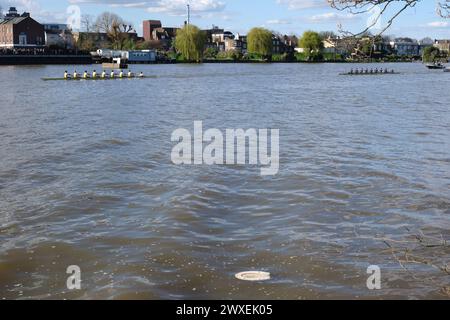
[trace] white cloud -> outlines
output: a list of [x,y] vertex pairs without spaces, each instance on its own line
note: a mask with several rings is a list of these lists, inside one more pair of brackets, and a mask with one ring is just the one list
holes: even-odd
[[42,23],[55,22],[65,22],[67,16],[66,12],[58,12],[50,11],[43,9],[37,0],[0,0],[0,8],[1,6],[5,12],[11,7],[16,7],[19,13],[26,12],[30,13],[33,18]]
[[289,9],[294,10],[304,9],[317,8],[324,8],[329,6],[327,0],[276,0],[277,3],[283,5],[287,5]]
[[449,22],[443,21],[436,21],[428,23],[427,22],[426,26],[434,28],[444,28],[450,26]]
[[274,19],[272,20],[268,20],[266,23],[270,25],[285,25],[290,24],[292,23],[288,20],[280,19]]
[[125,0],[69,0],[70,3],[75,4],[85,4],[89,3],[94,4],[100,4],[109,5],[113,7],[141,8],[145,8],[146,11],[152,13],[163,13],[177,16],[186,14],[186,6],[189,2],[193,16],[199,16],[206,13],[215,12],[220,12],[224,10],[227,4],[220,0],[189,0],[191,1],[183,0],[153,0],[132,2]]
[[330,21],[334,22],[338,21],[349,20],[357,19],[358,18],[356,15],[350,14],[341,14],[334,12],[328,12],[330,13],[326,13],[314,15],[306,18],[307,21],[314,23],[330,22]]

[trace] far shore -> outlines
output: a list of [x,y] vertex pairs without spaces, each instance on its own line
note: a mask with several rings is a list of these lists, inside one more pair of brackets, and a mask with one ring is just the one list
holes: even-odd
[[[89,55],[62,55],[58,56],[52,55],[7,55],[1,56],[0,54],[0,65],[65,65],[71,64],[88,65],[98,65]],[[357,64],[370,63],[377,63],[381,64],[386,63],[409,63],[422,62],[418,60],[406,60],[384,61],[377,60],[367,61],[336,60],[314,61],[301,61],[297,60],[293,61],[276,61],[254,60],[220,60],[205,59],[201,63],[197,62],[181,61],[170,60],[166,61],[157,61],[146,64],[199,64],[203,63],[208,64],[318,64],[335,63],[346,64],[353,63]]]

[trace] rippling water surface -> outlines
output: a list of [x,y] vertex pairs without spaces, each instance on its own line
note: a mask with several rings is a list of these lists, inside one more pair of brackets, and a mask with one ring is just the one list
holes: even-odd
[[[444,268],[450,257],[450,250],[443,241],[450,238],[450,74],[429,71],[419,64],[388,65],[403,74],[372,77],[346,77],[337,75],[353,66],[327,64],[215,65],[175,65],[138,67],[155,79],[88,82],[44,82],[39,78],[58,76],[73,66],[25,67],[0,67],[0,298],[156,299],[207,298],[243,299],[388,298],[444,298],[450,279]],[[273,177],[261,177],[258,166],[176,166],[171,163],[171,133],[178,128],[193,130],[194,120],[202,120],[205,128],[280,128],[280,173]],[[82,291],[68,291],[66,287],[66,267],[77,264],[82,269]],[[273,278],[268,282],[248,283],[233,278],[236,273],[249,270],[269,271]],[[382,291],[369,291],[366,286],[368,265],[379,265],[382,271]],[[412,261],[401,263],[406,248]]]

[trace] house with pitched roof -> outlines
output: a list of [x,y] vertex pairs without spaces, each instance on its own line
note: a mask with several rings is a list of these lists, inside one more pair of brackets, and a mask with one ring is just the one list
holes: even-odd
[[10,8],[10,10],[3,20],[0,21],[0,49],[33,48],[43,48],[45,45],[45,35],[44,26],[31,18],[29,13],[18,14],[15,8]]

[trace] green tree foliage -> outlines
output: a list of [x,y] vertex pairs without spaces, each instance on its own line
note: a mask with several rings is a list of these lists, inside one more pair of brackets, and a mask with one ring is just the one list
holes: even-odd
[[282,54],[274,54],[272,57],[272,62],[291,62],[296,60],[294,53],[284,53]]
[[241,60],[243,56],[242,53],[236,50],[230,50],[228,51],[220,52],[216,55],[216,59],[221,60],[231,60],[236,61]]
[[432,63],[447,59],[447,54],[444,52],[442,52],[438,49],[440,48],[432,47],[428,47],[424,49],[423,56],[423,62],[428,63]]
[[306,56],[308,61],[314,60],[312,59],[319,54],[323,48],[323,44],[322,40],[323,40],[319,34],[319,33],[312,31],[307,31],[305,32],[304,32],[299,42],[299,46],[304,49],[304,52]]
[[216,58],[218,54],[218,50],[214,48],[207,48],[204,53],[204,54],[205,59],[216,59]]
[[151,40],[149,41],[138,41],[136,44],[136,49],[139,50],[163,50],[164,48],[162,41],[158,40]]
[[264,58],[271,57],[273,49],[272,36],[272,32],[266,29],[262,28],[254,28],[249,31],[247,39],[248,51],[251,54],[257,54]]
[[206,34],[197,27],[193,25],[185,25],[183,28],[178,30],[176,36],[175,43],[175,47],[178,52],[181,53],[185,60],[190,61],[201,62],[203,56],[206,39]]

